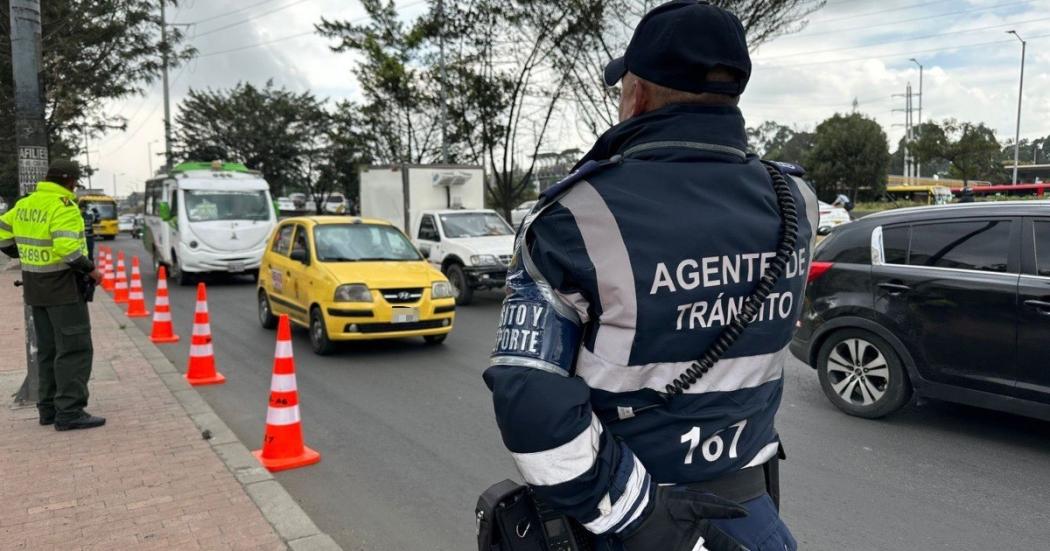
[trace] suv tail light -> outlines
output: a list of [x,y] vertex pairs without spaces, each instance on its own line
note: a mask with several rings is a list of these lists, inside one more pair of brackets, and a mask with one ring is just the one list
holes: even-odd
[[833,262],[827,262],[815,261],[810,264],[807,280],[807,283],[811,283],[823,275],[833,266]]

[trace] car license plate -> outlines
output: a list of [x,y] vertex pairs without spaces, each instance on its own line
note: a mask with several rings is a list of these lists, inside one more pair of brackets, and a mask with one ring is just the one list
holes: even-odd
[[242,272],[246,269],[243,263],[236,262],[228,263],[228,272]]
[[398,324],[403,323],[413,323],[419,321],[419,312],[417,308],[393,308],[392,317],[392,323]]

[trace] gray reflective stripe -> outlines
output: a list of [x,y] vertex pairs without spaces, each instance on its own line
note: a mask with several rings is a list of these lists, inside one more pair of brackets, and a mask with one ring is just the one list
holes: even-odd
[[45,247],[51,247],[53,244],[52,240],[48,239],[41,239],[31,238],[16,236],[15,240],[18,244],[34,246]]
[[523,367],[532,368],[562,376],[567,378],[568,374],[567,371],[550,362],[542,360],[515,356],[493,356],[490,360],[490,366],[502,366]]
[[79,239],[85,236],[84,232],[58,231],[52,231],[51,236],[53,239],[62,238]]
[[63,257],[62,256],[62,260],[67,263],[72,263],[79,259],[84,257],[84,254],[80,251],[76,251]]
[[628,365],[635,337],[637,320],[637,302],[635,281],[629,254],[615,218],[602,197],[589,182],[581,181],[559,201],[573,214],[584,242],[587,253],[594,267],[602,313],[599,319],[600,324],[595,338],[594,353],[611,362]]
[[819,227],[819,201],[814,191],[809,184],[800,178],[791,176],[791,180],[795,182],[805,202],[806,213],[811,229],[811,234],[810,251],[815,242],[817,235],[817,230]]
[[576,324],[580,324],[581,320],[574,306],[561,299],[561,295],[554,290],[535,264],[528,249],[525,237],[533,222],[555,202],[551,202],[538,211],[534,208],[532,213],[523,221],[523,230],[518,234],[522,237],[515,243],[526,271],[533,280],[543,296],[554,308],[558,314]]
[[711,144],[698,142],[680,141],[657,141],[638,145],[627,149],[623,154],[624,157],[630,157],[637,153],[654,149],[669,148],[680,148],[695,149],[699,150],[732,155],[738,157],[742,160],[746,160],[748,154],[744,151],[733,147],[717,144]]
[[44,273],[48,273],[59,272],[72,269],[66,264],[56,264],[40,266],[38,265],[28,265],[23,263],[21,268],[23,272]]
[[13,228],[5,222],[1,220],[0,221],[0,230],[13,231]]
[[6,239],[4,240],[0,240],[0,247],[6,247],[8,246],[16,243],[14,239]]

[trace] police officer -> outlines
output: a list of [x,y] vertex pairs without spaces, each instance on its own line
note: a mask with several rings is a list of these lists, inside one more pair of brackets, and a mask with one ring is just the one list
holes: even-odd
[[84,204],[81,208],[81,214],[84,224],[85,241],[88,253],[89,260],[94,261],[95,238],[94,229],[94,224],[99,220],[99,216],[97,208],[88,208],[88,204]]
[[88,381],[91,372],[93,351],[88,310],[81,282],[87,276],[97,284],[103,278],[87,255],[84,221],[78,208],[74,191],[80,175],[79,167],[69,160],[55,160],[50,166],[45,180],[38,183],[35,192],[19,200],[12,209],[0,217],[0,250],[21,260],[25,302],[32,307],[38,349],[39,393],[38,409],[40,425],[55,425],[56,430],[86,429],[104,425],[106,419],[88,414],[84,409],[88,400]]
[[[597,539],[599,549],[690,551],[698,549],[796,549],[796,542],[779,516],[775,462],[782,448],[773,421],[782,396],[783,363],[800,310],[818,211],[815,194],[800,180],[771,171],[747,150],[744,120],[736,104],[752,72],[743,26],[733,13],[695,0],[676,0],[655,8],[642,19],[623,57],[605,67],[606,85],[621,84],[620,123],[603,134],[570,176],[547,191],[519,230],[491,365],[483,376],[492,391],[497,422],[522,477],[546,505],[581,522]],[[796,244],[785,252],[786,268],[748,327],[705,374],[674,395],[675,380],[716,341],[755,290],[781,241],[783,219],[772,176],[786,181],[799,215]]]

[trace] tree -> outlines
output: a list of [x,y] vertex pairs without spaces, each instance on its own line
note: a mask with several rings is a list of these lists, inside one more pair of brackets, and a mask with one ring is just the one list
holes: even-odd
[[964,186],[971,180],[986,180],[997,182],[1006,181],[1006,171],[1002,162],[1002,149],[992,130],[981,123],[976,124],[948,119],[941,123],[927,122],[921,125],[918,139],[912,145],[912,150],[917,161],[923,163],[942,161],[949,163],[948,176],[964,180]]
[[[139,94],[161,74],[159,6],[157,0],[49,0],[41,2],[43,81],[45,100],[45,117],[51,157],[71,157],[78,154],[85,134],[97,135],[106,130],[126,128],[126,120],[107,111],[107,102]],[[13,99],[9,18],[9,0],[0,0],[0,128],[5,129],[0,135],[0,196],[12,197],[17,191],[17,167],[15,154]],[[168,31],[171,65],[176,66],[195,55],[194,48],[182,46],[183,31],[176,27]],[[177,6],[177,0],[164,0],[170,5]]]
[[440,151],[437,103],[433,87],[426,84],[435,78],[433,69],[422,64],[423,24],[418,22],[406,29],[392,0],[361,0],[370,21],[360,25],[347,21],[322,19],[316,28],[321,35],[339,41],[330,48],[336,52],[359,52],[364,58],[354,72],[361,84],[365,102],[360,108],[361,121],[373,131],[369,134],[369,149],[372,157],[379,163],[421,163],[434,161]]
[[[574,102],[582,130],[596,137],[618,122],[618,90],[605,88],[601,73],[608,61],[623,54],[636,26],[644,14],[665,0],[607,0],[601,13],[603,19],[592,27],[595,35],[580,52],[576,54],[570,75],[569,100]],[[801,31],[807,23],[807,18],[826,5],[826,0],[712,0],[712,4],[726,9],[738,15],[747,34],[749,46],[754,50],[776,37]]]
[[300,189],[309,196],[320,214],[330,193],[349,186],[349,173],[356,172],[356,163],[363,159],[364,146],[359,141],[354,111],[344,104],[337,104],[334,115],[328,111],[324,102],[309,92],[298,93],[276,88],[269,81],[263,89],[244,82],[227,91],[191,90],[179,107],[175,123],[176,152],[181,159],[204,160],[226,159],[243,161],[245,165],[262,173],[276,196]]
[[766,121],[760,126],[747,129],[749,143],[761,157],[766,159],[797,163],[802,163],[813,145],[814,136],[812,132],[799,131],[772,121]]
[[881,195],[885,189],[887,170],[890,158],[886,136],[879,123],[860,114],[854,113],[849,115],[837,114],[824,121],[816,128],[813,147],[804,163],[809,176],[816,185],[818,194],[826,198],[844,191],[855,201],[860,190],[866,190],[871,197]]
[[[1029,140],[1022,137],[1018,151],[1018,156],[1020,164],[1045,164],[1050,163],[1050,136]],[[1012,166],[1014,159],[1015,150],[1014,149],[1013,140],[1007,140],[1002,147],[1002,160],[1006,161]]]

